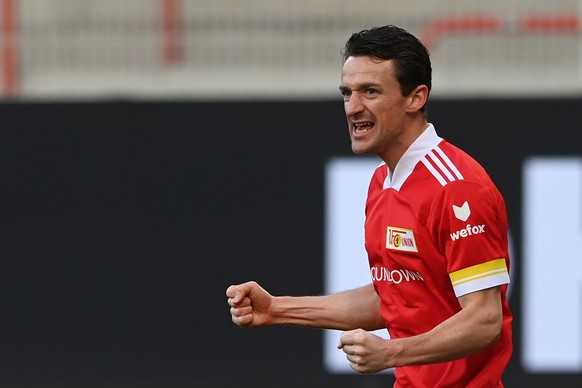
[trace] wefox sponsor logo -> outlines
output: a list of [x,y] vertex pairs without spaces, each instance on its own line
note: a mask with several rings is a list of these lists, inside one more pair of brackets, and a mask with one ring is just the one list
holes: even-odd
[[411,271],[407,269],[396,269],[392,270],[388,268],[384,267],[371,267],[370,271],[371,273],[372,280],[376,282],[391,282],[395,284],[399,284],[403,282],[420,281],[424,281],[424,279],[420,273],[416,271]]
[[467,224],[466,227],[450,234],[451,239],[454,241],[470,236],[485,233],[485,227],[484,223],[483,225],[472,226],[469,224]]

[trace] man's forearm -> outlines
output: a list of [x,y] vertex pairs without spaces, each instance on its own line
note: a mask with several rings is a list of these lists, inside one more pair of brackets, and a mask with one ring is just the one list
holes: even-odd
[[380,315],[380,302],[371,285],[356,289],[331,295],[294,297],[282,296],[274,298],[270,311],[273,319],[273,324],[287,324],[308,327],[342,330],[349,330],[357,328],[362,328],[368,330],[373,330],[385,327]]
[[498,339],[502,323],[501,303],[498,288],[475,292],[465,298],[472,299],[462,310],[430,331],[416,336],[388,341],[386,345],[391,348],[387,353],[393,359],[389,362],[389,366],[417,365],[449,361],[463,357],[490,345]]

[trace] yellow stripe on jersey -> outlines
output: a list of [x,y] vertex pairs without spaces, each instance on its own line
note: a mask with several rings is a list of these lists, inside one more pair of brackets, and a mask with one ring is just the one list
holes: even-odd
[[459,281],[463,281],[474,276],[479,276],[492,271],[504,270],[507,271],[507,267],[505,264],[505,260],[506,259],[502,258],[489,261],[488,262],[475,265],[452,272],[449,275],[453,284],[453,285]]
[[504,269],[499,269],[501,270],[492,271],[476,276],[472,276],[472,277],[454,282],[453,285],[454,287],[470,282],[490,277],[496,275],[502,274],[506,274],[508,272]]
[[455,295],[460,297],[469,293],[479,291],[485,289],[510,283],[509,274],[507,268],[506,263],[504,258],[496,259],[460,270],[449,274],[451,280]]

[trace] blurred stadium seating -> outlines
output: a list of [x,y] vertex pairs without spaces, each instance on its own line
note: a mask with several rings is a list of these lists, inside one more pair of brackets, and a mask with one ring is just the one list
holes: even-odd
[[342,0],[123,0],[0,0],[2,19],[2,47],[0,55],[2,70],[2,93],[4,97],[31,98],[99,98],[120,97],[141,98],[246,99],[336,97],[339,78],[340,50],[351,32],[376,25],[395,24],[404,27],[423,39],[431,50],[434,67],[434,96],[492,96],[570,95],[582,92],[582,45],[580,23],[582,0],[476,0],[406,1],[366,0],[357,2]]

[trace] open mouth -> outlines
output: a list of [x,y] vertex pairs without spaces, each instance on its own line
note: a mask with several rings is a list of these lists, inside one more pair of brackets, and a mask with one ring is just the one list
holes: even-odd
[[360,122],[358,123],[353,123],[353,130],[356,135],[365,133],[370,130],[373,126],[374,124],[371,122]]

